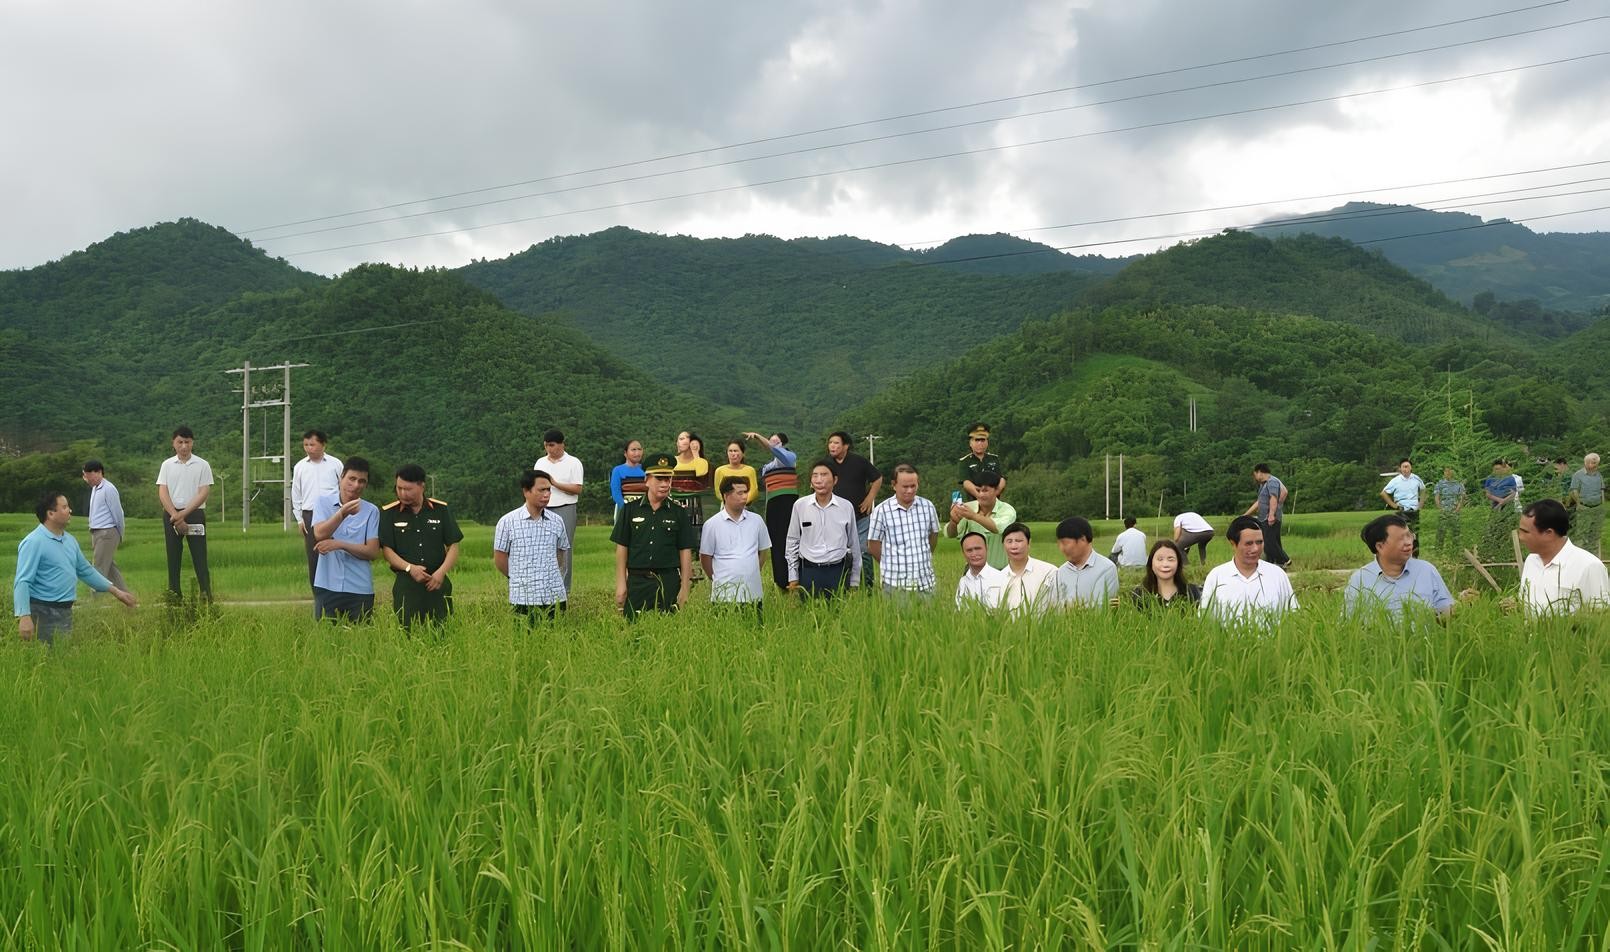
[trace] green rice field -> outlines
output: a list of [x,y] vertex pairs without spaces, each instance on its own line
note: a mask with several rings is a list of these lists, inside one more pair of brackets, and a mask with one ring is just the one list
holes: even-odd
[[[23,949],[722,948],[1570,949],[1610,946],[1610,626],[1602,617],[1524,624],[1483,593],[1445,623],[1342,622],[1338,588],[1367,555],[1356,531],[1373,513],[1294,516],[1286,532],[1303,609],[1263,638],[1182,617],[1154,619],[1123,611],[1018,621],[857,596],[828,607],[771,602],[764,626],[699,605],[628,628],[612,611],[612,554],[603,527],[582,529],[571,613],[529,629],[510,618],[489,556],[490,527],[468,527],[456,617],[438,636],[408,638],[383,610],[376,624],[346,628],[312,622],[299,540],[274,529],[211,531],[217,610],[193,615],[161,608],[164,562],[156,523],[135,524],[122,555],[139,610],[82,595],[73,639],[55,651],[0,638],[0,945]],[[961,571],[953,541],[940,541],[941,588]],[[0,533],[15,541],[35,524],[32,516],[2,516]],[[1059,562],[1049,525],[1036,525],[1035,555]],[[11,576],[15,545],[0,549],[0,573]],[[1099,523],[1097,547],[1105,552],[1117,527]]]

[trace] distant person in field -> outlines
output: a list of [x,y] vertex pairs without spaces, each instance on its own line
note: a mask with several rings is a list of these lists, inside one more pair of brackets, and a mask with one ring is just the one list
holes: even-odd
[[1002,569],[1008,564],[1002,537],[1005,528],[1018,520],[1015,507],[998,497],[1003,478],[998,473],[982,472],[977,475],[975,483],[976,499],[952,502],[945,531],[948,537],[965,536],[969,533],[979,533],[986,539],[988,564],[997,569]]
[[1057,544],[1066,561],[1057,568],[1053,582],[1055,602],[1061,606],[1104,609],[1117,597],[1119,584],[1117,567],[1112,561],[1095,550],[1093,544],[1093,530],[1089,521],[1081,517],[1071,517],[1061,521],[1056,528]]
[[991,611],[999,605],[1005,583],[1005,572],[988,564],[988,545],[983,533],[971,531],[964,535],[960,541],[966,567],[958,583],[955,596],[956,608],[962,608],[975,604]]
[[671,497],[672,502],[683,507],[690,515],[691,524],[696,530],[702,526],[704,509],[703,497],[713,486],[712,471],[708,460],[704,458],[702,438],[690,431],[685,430],[678,433],[676,440],[675,470],[673,478]]
[[411,628],[418,620],[438,624],[446,620],[453,607],[451,573],[459,557],[463,535],[448,504],[426,495],[427,474],[419,464],[406,464],[395,472],[396,499],[382,508],[379,529],[379,539],[383,556],[395,574],[392,596],[394,611],[403,627]]
[[756,500],[759,496],[759,485],[755,468],[745,462],[745,454],[743,442],[737,438],[728,442],[725,449],[726,462],[715,469],[713,475],[715,498],[719,504],[724,505],[726,500],[719,487],[727,477],[738,477],[748,484],[748,500]]
[[1129,594],[1130,603],[1140,609],[1171,609],[1194,610],[1201,600],[1201,587],[1189,583],[1186,570],[1184,551],[1172,540],[1163,539],[1154,543],[1148,554],[1145,574],[1140,585],[1132,589]]
[[99,459],[90,459],[82,465],[82,479],[91,487],[87,508],[87,518],[92,546],[92,561],[96,569],[118,589],[126,589],[125,582],[115,560],[115,555],[125,533],[126,519],[117,487],[104,476],[104,465]]
[[1584,458],[1583,467],[1573,474],[1570,481],[1568,499],[1574,512],[1571,536],[1574,545],[1597,556],[1601,554],[1601,542],[1604,519],[1604,479],[1600,469],[1600,456],[1596,453],[1588,453]]
[[1031,532],[1029,526],[1020,521],[1006,527],[1002,535],[1008,561],[1005,569],[1000,604],[1008,614],[1017,617],[1033,614],[1042,614],[1057,601],[1056,580],[1057,567],[1051,563],[1031,557]]
[[305,455],[293,468],[290,492],[293,516],[297,521],[299,531],[303,539],[308,571],[309,587],[313,587],[318,559],[312,527],[313,503],[319,496],[338,491],[343,462],[327,452],[328,436],[323,430],[309,429],[303,433],[302,444]]
[[[565,526],[567,542],[573,545],[578,518],[578,505],[584,479],[584,468],[581,461],[566,451],[565,436],[559,429],[549,429],[543,436],[546,455],[533,464],[532,470],[540,469],[550,475],[552,489],[547,511],[561,519]],[[571,586],[571,567],[568,563],[564,569],[564,580],[567,593]]]
[[978,422],[968,427],[969,452],[958,460],[959,469],[958,480],[962,494],[961,503],[979,498],[979,475],[991,472],[1000,478],[996,488],[996,496],[1004,493],[1006,484],[999,457],[995,454],[988,452],[990,443],[990,428],[986,423]]
[[669,501],[676,460],[671,454],[658,453],[645,458],[647,489],[644,499],[624,506],[610,536],[616,548],[616,605],[630,622],[645,612],[676,613],[686,602],[691,581],[693,551],[699,546],[698,533],[692,526],[688,509]]
[[809,473],[812,494],[795,501],[786,538],[787,577],[790,591],[802,591],[813,597],[829,598],[860,585],[862,576],[862,555],[855,527],[856,519],[854,507],[835,492],[835,479],[830,461],[823,459],[813,464]]
[[1148,555],[1146,537],[1145,533],[1136,527],[1137,520],[1133,517],[1125,517],[1124,522],[1125,528],[1115,539],[1111,549],[1110,559],[1120,567],[1129,568],[1139,568],[1146,566]]
[[1398,464],[1398,473],[1391,478],[1380,493],[1381,498],[1405,521],[1414,539],[1414,557],[1418,559],[1419,551],[1418,535],[1420,512],[1428,490],[1422,478],[1412,471],[1412,461],[1404,457]]
[[614,508],[612,516],[612,524],[627,501],[639,499],[646,490],[645,476],[641,464],[643,456],[643,445],[638,439],[630,439],[623,445],[623,462],[612,468],[610,476],[610,491]]
[[316,620],[330,619],[363,622],[372,615],[374,600],[373,577],[369,563],[380,556],[378,507],[362,498],[370,477],[368,460],[353,455],[344,465],[338,491],[320,496],[314,503],[314,531],[319,559],[314,584],[314,616]]
[[[567,608],[568,592],[564,580],[564,567],[571,561],[572,551],[561,519],[546,511],[553,480],[541,470],[525,470],[517,480],[523,499],[523,505],[501,516],[495,527],[492,546],[494,566],[508,581],[508,600],[515,613],[531,621],[540,618],[552,619]],[[624,505],[634,505],[642,500],[631,500]]]
[[1569,468],[1569,461],[1564,457],[1556,457],[1552,462],[1553,467],[1546,480],[1545,494],[1549,498],[1555,498],[1566,504],[1570,508],[1568,502],[1572,474]]
[[130,608],[137,604],[135,597],[99,573],[84,556],[77,540],[67,532],[71,519],[71,509],[66,495],[52,490],[43,494],[35,509],[39,525],[19,543],[14,581],[14,614],[17,618],[21,638],[53,644],[58,634],[65,635],[72,630],[72,610],[76,597],[76,582],[81,579],[95,591],[109,593]]
[[1207,555],[1207,544],[1214,538],[1215,530],[1201,515],[1194,511],[1186,511],[1178,514],[1173,521],[1173,540],[1180,550],[1183,565],[1188,564],[1189,551],[1194,544],[1198,549],[1200,562],[1206,565]]
[[[856,514],[856,531],[862,552],[863,567],[871,568],[867,544],[870,514],[876,502],[883,480],[881,472],[866,458],[849,450],[852,443],[850,435],[844,431],[835,431],[827,441],[828,460],[835,478],[835,494],[849,501]],[[869,570],[867,576],[875,574]]]
[[729,474],[720,480],[722,508],[704,522],[698,554],[705,573],[711,581],[711,602],[716,605],[752,607],[757,622],[763,619],[763,591],[762,572],[771,543],[763,517],[748,510],[751,481],[740,475]]
[[937,544],[939,527],[936,508],[931,501],[918,495],[920,477],[915,467],[908,463],[899,463],[893,472],[893,495],[876,506],[870,517],[867,543],[871,557],[878,563],[878,575],[885,593],[915,594],[926,599],[933,595],[937,583],[932,554]]
[[1374,559],[1352,573],[1344,590],[1344,615],[1351,616],[1370,611],[1385,611],[1401,617],[1415,606],[1421,606],[1441,616],[1451,614],[1456,601],[1435,565],[1415,557],[1415,532],[1403,515],[1391,513],[1377,517],[1361,530],[1361,538]]
[[772,458],[762,466],[759,474],[766,492],[765,519],[771,543],[770,553],[773,582],[781,590],[788,590],[787,535],[793,508],[799,497],[797,454],[788,448],[788,436],[780,431],[768,437],[763,437],[759,432],[749,431],[743,435],[748,439],[765,446]]
[[[1433,498],[1438,510],[1438,522],[1435,546],[1439,556],[1447,557],[1452,552],[1457,552],[1461,546],[1461,524],[1462,512],[1468,500],[1468,495],[1464,483],[1456,478],[1455,471],[1452,467],[1444,467],[1443,476],[1433,487]],[[1447,547],[1451,540],[1452,548]]]
[[169,591],[176,597],[180,595],[180,573],[184,547],[187,541],[199,591],[204,599],[211,599],[210,574],[208,569],[205,506],[214,478],[208,462],[193,453],[194,435],[190,427],[180,426],[173,431],[172,445],[176,453],[161,464],[156,483],[159,501],[165,513],[164,534],[167,562]]
[[1227,538],[1233,549],[1233,559],[1210,570],[1202,585],[1201,613],[1225,623],[1246,623],[1270,627],[1287,611],[1296,610],[1299,606],[1288,577],[1281,567],[1263,558],[1264,541],[1261,521],[1250,515],[1242,515],[1233,520],[1227,530]]
[[1489,561],[1506,561],[1511,546],[1509,535],[1515,525],[1517,508],[1518,484],[1511,472],[1509,463],[1504,458],[1493,461],[1492,475],[1482,481],[1483,493],[1490,507],[1487,523],[1478,546],[1478,552]]
[[1258,495],[1255,503],[1243,514],[1258,519],[1263,542],[1262,558],[1284,569],[1290,566],[1291,562],[1281,543],[1284,507],[1288,492],[1281,480],[1273,476],[1267,463],[1259,463],[1254,467],[1253,478],[1258,488]]
[[1569,514],[1561,503],[1552,499],[1542,499],[1526,506],[1519,520],[1518,532],[1520,543],[1529,552],[1521,572],[1520,601],[1527,614],[1534,617],[1575,613],[1583,609],[1600,610],[1610,607],[1610,575],[1598,556],[1573,544],[1569,538]]

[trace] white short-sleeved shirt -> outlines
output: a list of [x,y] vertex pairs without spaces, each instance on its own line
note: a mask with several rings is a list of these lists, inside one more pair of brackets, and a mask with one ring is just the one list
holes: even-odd
[[1567,541],[1546,566],[1536,553],[1527,556],[1523,566],[1520,592],[1523,603],[1529,615],[1570,614],[1584,608],[1610,608],[1610,575],[1601,561],[1591,553]]
[[699,555],[712,557],[711,588],[711,602],[746,602],[762,600],[763,592],[758,554],[772,547],[764,518],[745,509],[736,520],[723,508],[715,515],[707,518],[702,528]]
[[991,566],[986,563],[976,575],[970,569],[964,571],[958,582],[955,598],[955,603],[958,608],[966,606],[969,601],[975,602],[987,609],[993,609],[999,606],[1006,577],[1004,571]]
[[186,461],[181,462],[176,454],[161,463],[156,485],[167,487],[170,500],[176,508],[185,509],[203,486],[211,486],[214,480],[210,465],[201,457],[193,455]]
[[1288,577],[1280,567],[1261,560],[1251,576],[1243,576],[1233,561],[1215,567],[1209,572],[1202,585],[1201,611],[1224,622],[1250,622],[1271,624],[1285,612],[1299,607]]
[[1193,511],[1186,511],[1177,515],[1173,522],[1174,528],[1186,532],[1197,533],[1214,531],[1209,523],[1199,514]]
[[1134,526],[1121,532],[1115,539],[1112,550],[1113,560],[1121,567],[1144,567],[1147,560],[1147,546],[1145,533]]
[[1415,511],[1420,508],[1420,497],[1427,487],[1419,475],[1411,473],[1408,477],[1395,474],[1382,490],[1394,499],[1403,510]]
[[1056,565],[1030,557],[1020,572],[1014,572],[1010,564],[1002,571],[1003,582],[1001,604],[1008,612],[1015,614],[1043,613],[1056,601],[1055,579],[1057,570]]
[[[533,469],[547,473],[554,483],[583,484],[583,464],[575,457],[567,452],[556,462],[545,456],[537,460],[533,465]],[[577,495],[562,491],[555,485],[552,490],[548,507],[551,508],[574,504],[580,499]]]

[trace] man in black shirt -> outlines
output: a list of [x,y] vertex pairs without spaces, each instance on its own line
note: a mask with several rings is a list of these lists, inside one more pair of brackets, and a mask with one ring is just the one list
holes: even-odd
[[833,494],[846,499],[856,511],[856,532],[862,552],[863,578],[863,586],[870,590],[876,587],[870,584],[874,563],[866,549],[869,519],[883,481],[880,471],[864,457],[850,451],[851,437],[846,431],[834,431],[827,440],[828,462],[837,480]]

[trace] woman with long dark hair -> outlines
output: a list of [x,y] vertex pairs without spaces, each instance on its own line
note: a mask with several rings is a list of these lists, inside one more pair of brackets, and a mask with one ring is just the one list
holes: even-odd
[[1166,608],[1193,608],[1201,601],[1201,587],[1189,583],[1186,573],[1184,552],[1173,540],[1163,539],[1157,541],[1150,549],[1142,584],[1130,591],[1131,604],[1143,609]]

